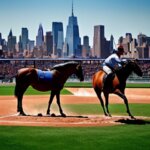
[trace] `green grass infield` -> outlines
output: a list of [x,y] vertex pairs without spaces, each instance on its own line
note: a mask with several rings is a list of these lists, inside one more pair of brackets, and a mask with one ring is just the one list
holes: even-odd
[[[65,85],[63,91],[62,89],[61,94],[66,95],[64,94],[69,95],[73,94],[69,91],[65,89],[65,88],[69,87],[80,88],[92,88],[92,83],[88,82],[67,82]],[[0,85],[0,95],[13,95],[14,93],[15,85]],[[128,83],[126,87],[129,88],[150,88],[150,83],[145,83],[147,84],[141,83],[130,83],[130,84]],[[46,92],[40,92],[34,89],[30,86],[25,93],[27,95],[41,95],[50,94],[50,91]]]
[[[65,87],[81,87],[88,88],[92,88],[92,83],[90,82],[66,82],[65,85]],[[127,83],[126,88],[150,88],[150,83]]]
[[[102,108],[100,104],[64,104],[63,107],[65,109],[69,112],[73,114],[82,115],[92,115],[90,114],[97,115],[102,115],[104,114]],[[129,103],[130,110],[133,115],[136,116],[143,116],[150,117],[150,104],[131,104]],[[121,116],[128,116],[127,112],[126,114],[126,109],[125,104],[109,104],[109,110],[112,116],[116,116],[114,115]]]
[[104,127],[83,127],[68,128],[46,127],[22,127],[0,126],[0,146],[1,150],[37,150],[128,150],[149,150],[150,146],[150,139],[149,141],[150,133],[150,124],[145,124],[147,125],[124,125]]
[[[14,95],[14,92],[15,86],[11,85],[12,86],[0,86],[0,95],[4,95],[2,96],[6,95],[4,96],[9,95]],[[34,89],[30,86],[25,93],[25,95],[49,95],[50,93],[50,91],[45,92],[41,92]],[[62,95],[72,95],[72,93],[64,88],[61,92]]]

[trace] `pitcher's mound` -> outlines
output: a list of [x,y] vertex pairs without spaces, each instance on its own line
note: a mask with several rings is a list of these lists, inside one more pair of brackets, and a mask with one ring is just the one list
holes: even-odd
[[[36,115],[38,116],[19,116],[13,115],[4,117],[0,117],[0,125],[5,125],[24,126],[44,126],[63,127],[83,127],[106,126],[110,126],[122,124],[150,124],[150,119],[150,118],[142,117],[137,117],[137,119],[135,120],[128,118],[130,117],[122,116],[107,117],[103,116],[95,116],[89,115],[91,116],[68,116],[64,118],[64,117],[57,116],[53,117],[49,116],[44,116],[41,114]],[[145,120],[149,120],[149,121],[145,121]]]

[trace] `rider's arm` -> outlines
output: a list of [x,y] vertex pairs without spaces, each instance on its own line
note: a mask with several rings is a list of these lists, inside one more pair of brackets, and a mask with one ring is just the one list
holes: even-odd
[[117,70],[121,69],[122,67],[121,61],[119,57],[114,57],[114,59],[112,59],[112,62],[114,66],[114,69]]

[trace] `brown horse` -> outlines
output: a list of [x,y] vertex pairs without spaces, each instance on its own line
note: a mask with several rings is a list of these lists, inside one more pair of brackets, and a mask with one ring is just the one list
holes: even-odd
[[48,106],[47,113],[48,114],[50,114],[50,107],[54,97],[56,94],[57,103],[59,107],[60,114],[63,116],[67,116],[63,113],[60,102],[60,91],[62,90],[65,83],[69,76],[70,76],[73,74],[74,74],[81,80],[79,81],[83,81],[84,79],[83,73],[81,65],[77,62],[66,62],[68,63],[64,63],[57,65],[56,65],[49,71],[43,71],[33,68],[23,68],[19,70],[18,71],[18,75],[17,73],[16,78],[15,95],[17,98],[17,103],[18,101],[17,110],[20,114],[21,115],[25,115],[24,111],[23,110],[22,103],[23,95],[26,90],[30,85],[35,89],[39,91],[51,91],[51,94]]
[[[126,64],[123,67],[123,68],[117,71],[116,70],[116,74],[112,82],[110,83],[106,83],[104,86],[104,76],[107,74],[102,70],[101,70],[94,74],[93,79],[93,87],[99,99],[105,115],[107,116],[111,116],[111,113],[110,115],[108,107],[109,101],[108,102],[109,97],[109,94],[112,93],[113,93],[119,96],[123,99],[126,106],[127,112],[131,118],[134,118],[130,112],[128,104],[128,100],[125,95],[125,93],[126,81],[130,74],[133,72],[139,76],[142,76],[142,72],[140,68],[135,61],[128,60]],[[104,108],[104,103],[101,94],[103,92],[105,99],[105,106]],[[105,109],[106,106],[106,111]]]

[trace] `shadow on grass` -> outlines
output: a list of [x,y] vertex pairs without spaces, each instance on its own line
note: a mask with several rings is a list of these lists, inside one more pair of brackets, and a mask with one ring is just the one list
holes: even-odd
[[139,125],[143,125],[150,124],[150,120],[136,119],[120,119],[114,122],[117,122],[126,124]]

